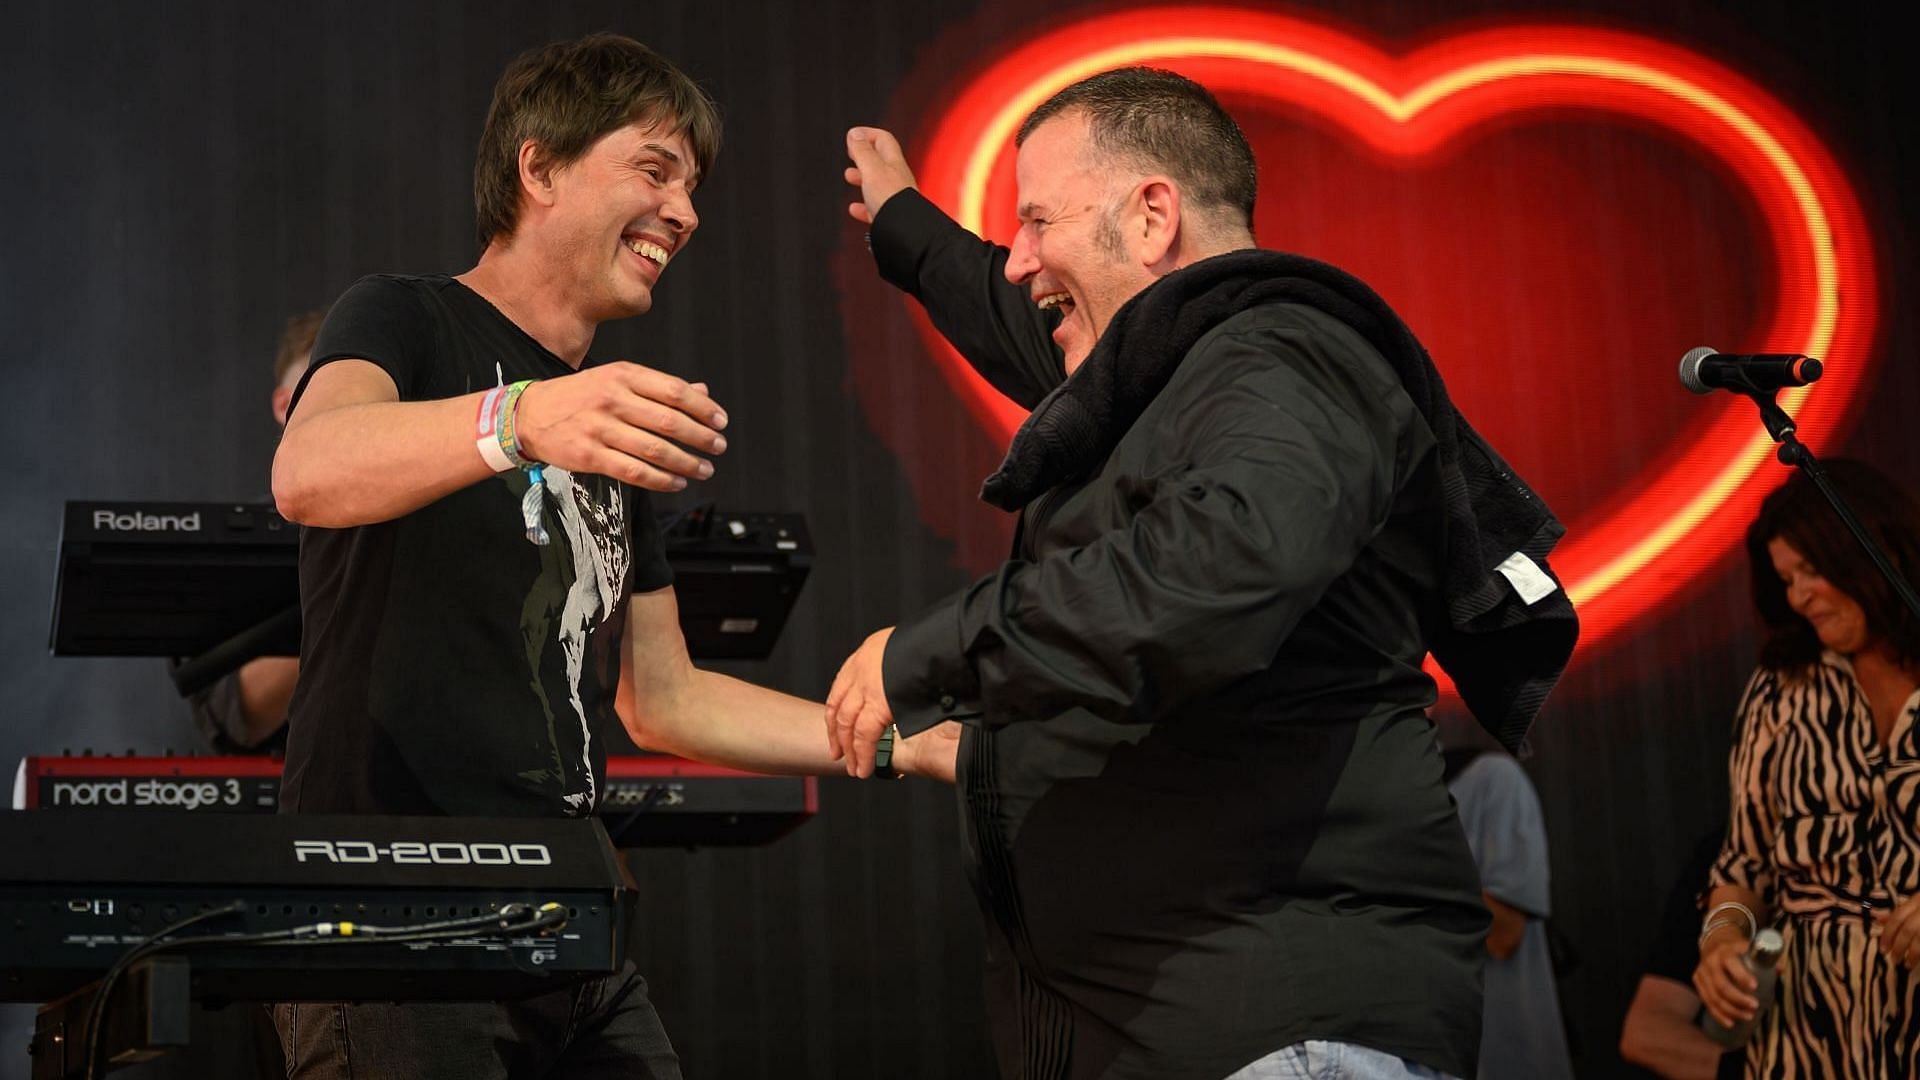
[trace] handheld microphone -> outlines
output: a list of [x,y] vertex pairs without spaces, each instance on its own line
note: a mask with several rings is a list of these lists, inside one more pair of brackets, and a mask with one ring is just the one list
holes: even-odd
[[1820,360],[1796,354],[1771,354],[1751,355],[1721,354],[1708,347],[1698,347],[1686,353],[1679,363],[1679,381],[1695,394],[1706,394],[1717,388],[1750,393],[1768,393],[1782,388],[1808,385],[1821,377],[1823,366]]

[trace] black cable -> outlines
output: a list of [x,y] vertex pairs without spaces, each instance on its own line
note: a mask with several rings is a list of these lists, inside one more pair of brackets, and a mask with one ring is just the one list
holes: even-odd
[[[471,935],[500,936],[556,929],[566,923],[567,912],[557,904],[548,903],[537,909],[515,902],[486,915],[403,927],[381,927],[350,923],[320,923],[245,935],[212,935],[165,942],[166,950],[204,946],[291,947],[402,944],[440,940],[452,940]],[[341,934],[325,933],[322,928],[352,927]]]
[[[84,1063],[85,1080],[98,1080],[100,1032],[105,1023],[108,997],[116,981],[137,962],[163,952],[188,950],[204,946],[241,947],[384,945],[455,939],[477,933],[495,937],[557,929],[569,919],[565,908],[550,902],[535,908],[523,903],[510,903],[488,914],[400,928],[361,925],[349,922],[310,924],[273,931],[239,935],[210,935],[171,939],[167,936],[220,915],[245,913],[246,904],[239,902],[202,912],[164,928],[129,950],[108,969],[88,1010],[89,1026]],[[322,928],[345,927],[347,931],[336,936],[322,932]]]
[[624,812],[617,820],[617,825],[608,829],[610,837],[618,844],[629,830],[639,822],[642,817],[654,809],[668,797],[668,782],[663,778],[660,782],[649,786],[643,793],[637,803],[629,807],[621,807]]
[[100,981],[99,988],[87,1010],[87,1042],[83,1061],[86,1080],[97,1080],[101,1030],[105,1023],[108,999],[114,985],[129,967],[162,944],[167,936],[218,917],[243,913],[246,905],[237,902],[194,914],[165,927],[123,954],[107,971]]

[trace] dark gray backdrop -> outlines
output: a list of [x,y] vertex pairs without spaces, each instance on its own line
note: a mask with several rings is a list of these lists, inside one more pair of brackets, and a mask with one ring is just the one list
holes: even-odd
[[[1034,21],[1031,5],[951,3],[610,3],[76,4],[13,2],[0,17],[0,181],[11,232],[0,260],[0,441],[6,528],[0,532],[0,765],[32,752],[189,750],[194,737],[158,663],[49,658],[45,636],[59,505],[66,498],[228,499],[263,494],[274,434],[266,406],[273,339],[286,313],[320,305],[367,271],[463,269],[472,262],[470,156],[493,80],[510,56],[533,44],[597,29],[625,31],[659,48],[708,85],[728,112],[727,148],[699,199],[700,236],[671,270],[652,316],[605,330],[597,349],[708,380],[733,417],[730,451],[699,495],[731,508],[805,510],[820,550],[817,567],[774,659],[740,671],[798,693],[821,695],[841,657],[865,634],[964,582],[952,545],[925,530],[903,473],[853,399],[832,261],[850,236],[839,175],[844,127],[888,118],[899,88],[943,59],[925,48],[960,19],[982,35]],[[642,853],[645,966],[691,1077],[974,1077],[988,1074],[978,995],[980,931],[958,864],[951,792],[919,783],[882,786],[827,780],[819,819],[764,850]],[[1727,717],[1753,654],[1742,584],[1725,564],[1695,587],[1685,607],[1576,666],[1537,730],[1531,772],[1542,794],[1553,844],[1556,910],[1585,959],[1564,990],[1585,1076],[1623,1074],[1612,1045],[1668,879],[1722,796]],[[1396,43],[1517,11],[1584,19],[1688,42],[1753,76],[1818,124],[1857,182],[1882,252],[1882,384],[1846,447],[1912,479],[1920,470],[1907,419],[1920,399],[1906,295],[1915,149],[1907,139],[1904,57],[1865,12],[1812,17],[1802,4],[1596,1],[1553,8],[1493,0],[1405,3],[1338,4],[1338,20]],[[887,303],[870,314],[905,364],[919,359],[902,309]],[[17,1008],[0,1025],[0,1077],[25,1076]],[[908,373],[896,385],[900,422],[915,422],[927,383]]]

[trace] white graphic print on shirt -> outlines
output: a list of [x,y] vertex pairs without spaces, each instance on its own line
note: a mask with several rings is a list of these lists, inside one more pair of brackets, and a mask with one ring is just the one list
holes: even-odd
[[[619,590],[627,585],[630,564],[623,492],[617,484],[604,481],[592,486],[560,468],[549,465],[544,468],[545,483],[557,512],[560,532],[570,544],[575,575],[558,622],[557,638],[563,649],[569,695],[582,732],[581,767],[588,789],[562,796],[572,813],[581,814],[592,810],[596,800],[590,750],[592,731],[579,692],[588,633],[611,615],[620,601]],[[605,501],[595,498],[595,486],[605,491]]]

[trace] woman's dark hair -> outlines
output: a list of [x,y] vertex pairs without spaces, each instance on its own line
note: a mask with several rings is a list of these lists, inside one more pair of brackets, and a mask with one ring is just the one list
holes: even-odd
[[[1832,585],[1862,606],[1870,635],[1887,646],[1896,662],[1907,668],[1920,667],[1920,620],[1908,611],[1867,554],[1811,480],[1800,472],[1767,496],[1746,536],[1753,599],[1769,632],[1761,650],[1761,665],[1775,671],[1802,670],[1817,661],[1823,648],[1813,627],[1789,607],[1785,586],[1774,569],[1767,545],[1775,538],[1783,539]],[[1909,583],[1920,581],[1920,501],[1872,466],[1855,460],[1835,459],[1823,463],[1830,481]]]

